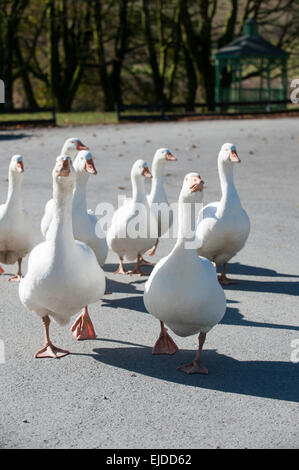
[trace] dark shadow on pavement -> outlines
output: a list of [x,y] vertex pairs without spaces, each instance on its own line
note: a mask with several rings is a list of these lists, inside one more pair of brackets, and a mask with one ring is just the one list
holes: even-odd
[[133,283],[119,282],[115,280],[107,278],[106,279],[106,290],[112,293],[129,293],[127,294],[134,293],[138,293],[138,291],[141,295],[143,292],[137,290]]
[[102,307],[107,307],[117,309],[119,308],[124,309],[132,310],[143,313],[148,313],[145,308],[143,300],[143,295],[138,295],[140,296],[123,297],[125,298],[116,299],[102,298]]
[[[0,141],[3,140],[17,140],[25,138],[29,138],[33,135],[29,134],[24,134],[22,133],[18,134],[13,134],[15,133],[9,134],[0,132]],[[9,125],[9,122],[8,123]]]
[[224,316],[220,323],[227,325],[233,325],[251,327],[263,328],[280,329],[296,331],[299,331],[299,326],[288,325],[280,324],[276,324],[264,322],[258,322],[245,319],[243,315],[239,311],[238,309],[228,307]]
[[[227,270],[228,274],[239,275],[257,276],[270,277],[282,277],[295,278],[299,278],[299,275],[291,274],[285,274],[279,273],[275,270],[263,267],[254,266],[246,265],[239,263],[228,263]],[[220,273],[222,268],[219,268]]]
[[146,346],[134,347],[96,348],[91,356],[97,361],[138,374],[179,384],[230,393],[295,402],[299,402],[299,374],[297,365],[288,362],[262,361],[239,361],[223,354],[219,354],[216,350],[203,350],[203,360],[209,371],[209,376],[196,375],[187,375],[175,369],[179,366],[192,361],[195,355],[196,350],[180,350],[173,356],[153,356],[151,347]]
[[224,286],[224,290],[232,290],[254,292],[270,293],[290,295],[299,296],[299,282],[291,281],[263,281],[245,280],[241,280],[239,284],[233,285]]

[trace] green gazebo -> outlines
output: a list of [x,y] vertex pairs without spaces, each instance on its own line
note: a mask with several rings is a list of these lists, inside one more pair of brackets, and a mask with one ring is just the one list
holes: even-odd
[[[286,108],[286,103],[272,103],[270,102],[287,101],[288,80],[287,82],[287,65],[288,53],[264,40],[258,33],[258,25],[254,19],[250,19],[245,22],[243,30],[244,35],[223,47],[215,54],[215,99],[217,110],[225,108],[217,105],[221,103],[233,103],[233,107],[239,111],[248,109],[261,110],[278,110]],[[259,81],[259,87],[244,86],[244,81],[243,72],[246,66],[247,75],[258,77]],[[279,77],[281,84],[275,88],[271,87],[271,71],[275,69],[276,71],[280,70]]]

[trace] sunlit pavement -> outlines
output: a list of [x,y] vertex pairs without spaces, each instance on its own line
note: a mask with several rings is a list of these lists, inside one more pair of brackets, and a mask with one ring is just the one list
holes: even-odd
[[[209,370],[209,376],[187,376],[177,371],[175,367],[192,359],[197,345],[197,337],[182,338],[172,335],[181,350],[172,357],[152,356],[151,349],[159,333],[159,322],[145,312],[142,299],[145,278],[113,275],[118,258],[110,252],[106,267],[109,291],[113,293],[91,307],[90,312],[98,337],[95,341],[75,342],[68,328],[61,328],[52,322],[53,343],[73,353],[60,360],[35,360],[32,355],[43,345],[43,329],[40,319],[26,310],[19,301],[17,284],[7,282],[8,275],[0,276],[0,335],[2,359],[5,352],[5,363],[0,359],[0,447],[29,448],[228,448],[298,447],[298,429],[299,365],[291,362],[294,341],[299,339],[298,305],[299,285],[299,261],[298,238],[299,221],[298,162],[298,119],[290,119],[190,122],[8,131],[0,133],[0,203],[6,200],[8,162],[13,154],[22,153],[25,164],[23,191],[24,206],[31,214],[40,240],[39,225],[45,204],[51,196],[51,174],[55,159],[66,137],[77,136],[89,147],[95,157],[98,175],[89,177],[88,205],[93,211],[98,203],[105,201],[116,205],[118,195],[130,195],[130,167],[137,158],[144,158],[150,165],[155,149],[168,146],[179,161],[165,165],[165,186],[169,202],[177,201],[184,175],[191,171],[198,171],[206,183],[204,198],[206,203],[219,199],[220,190],[216,162],[219,149],[224,142],[235,142],[242,164],[235,167],[235,180],[243,204],[251,218],[251,233],[246,246],[229,265],[229,275],[240,280],[240,284],[226,288],[227,312],[222,322],[209,333],[204,348],[203,359]],[[154,260],[168,254],[174,240],[162,240]],[[7,274],[15,273],[17,266],[3,266]]]

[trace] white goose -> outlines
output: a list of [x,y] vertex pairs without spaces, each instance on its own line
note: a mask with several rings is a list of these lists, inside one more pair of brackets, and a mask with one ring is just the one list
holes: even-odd
[[87,305],[96,302],[103,296],[105,289],[105,275],[98,263],[94,252],[85,244],[74,240],[72,226],[72,196],[76,178],[70,157],[59,156],[53,172],[53,188],[54,214],[47,240],[34,248],[30,254],[27,275],[20,281],[19,292],[20,300],[30,311],[34,312],[42,318],[45,330],[46,340],[45,346],[34,357],[43,358],[49,357],[54,358],[65,356],[69,352],[58,348],[51,342],[49,333],[50,317],[54,318],[61,326],[68,323],[71,317],[83,308],[83,312],[75,323],[72,329],[82,333],[81,339],[94,338],[94,330],[88,312]]
[[[72,137],[67,139],[66,139],[62,147],[60,154],[62,156],[68,156],[74,159],[79,151],[84,150],[88,150],[88,147],[85,146],[78,137]],[[45,208],[44,215],[41,222],[41,229],[42,235],[46,238],[47,233],[53,216],[54,204],[53,199],[50,199],[46,204]]]
[[148,256],[153,256],[155,253],[161,236],[169,230],[173,222],[173,213],[168,203],[168,202],[163,183],[163,174],[165,163],[168,161],[176,161],[176,159],[168,148],[161,148],[156,151],[153,159],[152,168],[152,179],[151,192],[147,197],[151,210],[156,214],[158,222],[158,237],[154,245],[150,251]]
[[108,245],[114,252],[118,254],[120,262],[118,270],[114,273],[124,274],[127,273],[123,265],[123,259],[125,256],[128,261],[132,261],[137,258],[136,266],[130,274],[143,274],[140,269],[140,265],[142,262],[142,254],[152,247],[157,237],[157,221],[155,216],[150,209],[146,196],[145,190],[144,177],[151,177],[151,174],[145,161],[141,160],[137,160],[132,167],[131,173],[132,191],[132,199],[127,200],[115,213],[112,219],[112,222],[107,234],[107,239]]
[[[30,217],[27,212],[23,210],[21,190],[24,168],[22,155],[14,155],[11,159],[8,176],[9,183],[6,203],[0,206],[0,262],[6,264],[13,264],[18,262],[18,271],[17,275],[10,278],[9,281],[13,281],[17,282],[21,279],[22,273],[21,266],[22,260],[31,250],[34,244],[34,233]],[[0,266],[0,275],[5,271]]]
[[100,266],[104,266],[108,251],[108,247],[105,235],[96,216],[87,212],[86,197],[86,187],[88,180],[90,174],[96,175],[97,171],[95,167],[92,155],[89,151],[84,150],[79,152],[74,162],[74,168],[76,172],[76,184],[73,195],[73,208],[72,212],[73,216],[73,228],[74,238],[87,244],[95,253]]
[[224,285],[236,283],[236,281],[228,279],[226,275],[227,262],[244,247],[250,231],[250,223],[249,218],[242,206],[236,189],[234,184],[233,173],[233,165],[240,162],[235,145],[228,143],[224,143],[220,151],[218,158],[218,168],[222,193],[221,201],[206,205],[199,215],[199,223],[197,231],[197,235],[200,243],[198,251],[199,255],[203,256],[214,262],[218,266],[223,264],[223,269],[219,281]]
[[194,225],[202,198],[203,182],[198,173],[189,173],[185,177],[179,199],[179,228],[177,242],[170,254],[158,262],[145,285],[144,300],[147,311],[160,320],[161,326],[161,332],[153,350],[153,354],[174,354],[177,350],[177,346],[168,334],[164,322],[176,334],[183,337],[189,336],[199,332],[199,346],[197,354],[192,363],[179,367],[179,370],[189,374],[194,373],[201,373],[205,374],[208,372],[201,360],[201,351],[208,331],[222,319],[226,308],[226,301],[224,292],[218,281],[214,265],[206,259],[198,256],[197,251],[197,240],[192,239],[190,231]]

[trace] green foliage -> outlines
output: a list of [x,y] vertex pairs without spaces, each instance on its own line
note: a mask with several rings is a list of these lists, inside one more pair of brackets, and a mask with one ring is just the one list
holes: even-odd
[[299,17],[299,0],[117,0],[9,0],[0,0],[0,76],[6,83],[6,99],[8,107],[25,105],[29,108],[54,104],[60,111],[79,110],[113,110],[116,102],[186,102],[191,110],[195,101],[207,101],[211,104],[214,99],[214,52],[241,34],[244,20],[253,16],[258,20],[260,32],[266,39],[290,52],[288,72],[290,78],[295,77],[299,70],[299,43],[298,39]]

